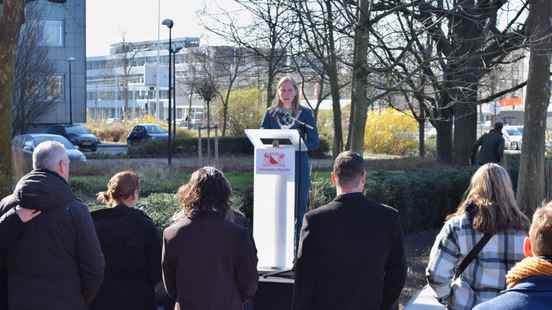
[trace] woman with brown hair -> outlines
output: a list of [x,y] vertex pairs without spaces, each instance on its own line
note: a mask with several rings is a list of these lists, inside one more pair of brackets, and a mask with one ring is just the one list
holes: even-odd
[[124,171],[116,174],[110,179],[106,191],[98,193],[98,200],[109,207],[92,212],[92,216],[95,223],[97,232],[106,261],[106,265],[103,283],[97,296],[90,308],[94,310],[144,309],[151,310],[155,309],[155,301],[154,290],[156,285],[161,279],[161,246],[160,235],[153,222],[144,212],[133,207],[138,200],[140,187],[139,178],[133,171]]
[[[471,309],[476,305],[497,296],[499,292],[506,288],[505,276],[508,270],[517,262],[523,258],[523,244],[529,224],[528,218],[518,208],[514,195],[510,178],[506,170],[497,164],[491,163],[481,166],[472,177],[466,198],[461,202],[456,211],[448,217],[432,248],[426,274],[429,286],[433,289],[437,298],[450,309]],[[459,277],[455,277],[455,273],[460,263],[483,237],[487,241],[464,270]]]
[[182,209],[175,217],[175,222],[164,231],[162,266],[164,283],[169,296],[176,300],[175,309],[218,309],[241,310],[246,302],[254,296],[257,286],[257,259],[255,245],[247,230],[229,219],[231,188],[222,172],[212,167],[204,167],[194,172],[188,182],[179,189],[178,196]]

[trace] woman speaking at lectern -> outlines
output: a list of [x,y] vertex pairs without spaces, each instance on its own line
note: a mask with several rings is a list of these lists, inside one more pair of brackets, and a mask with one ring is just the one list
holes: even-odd
[[[319,149],[319,137],[312,111],[305,107],[299,105],[298,88],[294,80],[290,77],[285,76],[278,82],[276,98],[273,105],[266,112],[263,118],[261,129],[297,129],[304,140],[308,151]],[[296,205],[296,216],[295,220],[296,242],[300,231],[303,215],[307,212],[308,199],[308,195],[310,184],[310,178],[309,174],[310,168],[307,152],[296,152],[296,175],[300,177],[296,185],[298,189],[298,202]]]

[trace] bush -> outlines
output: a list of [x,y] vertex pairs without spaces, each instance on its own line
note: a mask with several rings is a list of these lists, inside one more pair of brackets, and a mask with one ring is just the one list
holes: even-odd
[[320,158],[327,157],[330,152],[330,147],[329,140],[324,136],[320,136],[320,145],[319,149],[313,151],[309,151],[309,156],[315,158]]
[[[253,146],[247,137],[219,137],[219,155],[228,154],[238,154],[253,155]],[[162,141],[148,141],[143,143],[129,146],[128,153],[130,157],[162,157],[166,156],[167,152],[166,142]],[[198,138],[177,138],[174,142],[175,151],[174,156],[191,155],[196,155],[198,152]],[[202,150],[205,155],[207,148],[207,139],[202,137]],[[210,137],[213,153],[214,151],[215,139]]]
[[[255,128],[259,128],[265,108],[263,104],[262,95],[262,90],[255,87],[248,87],[250,88],[236,89],[231,91],[228,106],[227,131],[227,135],[234,136],[240,136],[244,134],[244,129]],[[218,119],[219,128],[222,128],[223,110],[222,104],[215,105],[215,114]]]
[[[417,232],[441,227],[446,216],[454,211],[461,200],[467,188],[474,169],[450,168],[442,169],[423,169],[407,171],[376,171],[368,174],[366,182],[365,195],[370,199],[390,206],[400,211],[402,228],[406,232]],[[328,203],[335,198],[335,189],[329,181],[328,172],[324,173],[315,173],[311,179],[310,205],[311,209],[319,207]],[[251,217],[253,213],[253,189],[244,191],[238,204],[243,213]]]
[[388,108],[381,111],[372,111],[368,114],[365,133],[365,148],[368,152],[381,154],[402,155],[412,154],[416,152],[417,148],[417,124],[414,118],[410,115]]
[[[152,123],[160,125],[163,128],[167,129],[167,123],[158,120],[152,116],[148,115],[147,116],[126,121],[117,121],[109,124],[103,121],[89,121],[84,125],[93,132],[101,141],[112,142],[125,142],[129,132],[136,125],[142,123]],[[190,129],[177,127],[176,132],[177,138],[189,138],[194,137],[197,135],[195,131]]]

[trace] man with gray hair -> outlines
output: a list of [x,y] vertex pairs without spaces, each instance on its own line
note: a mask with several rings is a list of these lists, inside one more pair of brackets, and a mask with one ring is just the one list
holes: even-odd
[[102,282],[105,262],[91,217],[87,208],[73,194],[68,184],[70,163],[63,144],[51,140],[38,145],[33,152],[33,170],[19,180],[13,193],[0,202],[0,217],[15,208],[33,209],[43,213],[25,225],[20,235],[7,250],[3,258],[5,260],[0,268],[2,280],[7,277],[8,291],[7,297],[8,309],[30,309],[85,310],[96,294]]

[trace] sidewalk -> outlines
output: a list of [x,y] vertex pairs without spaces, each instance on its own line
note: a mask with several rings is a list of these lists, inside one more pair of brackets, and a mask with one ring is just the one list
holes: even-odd
[[427,286],[426,286],[421,290],[404,306],[404,310],[445,310],[445,307],[438,302],[433,296],[433,291]]

